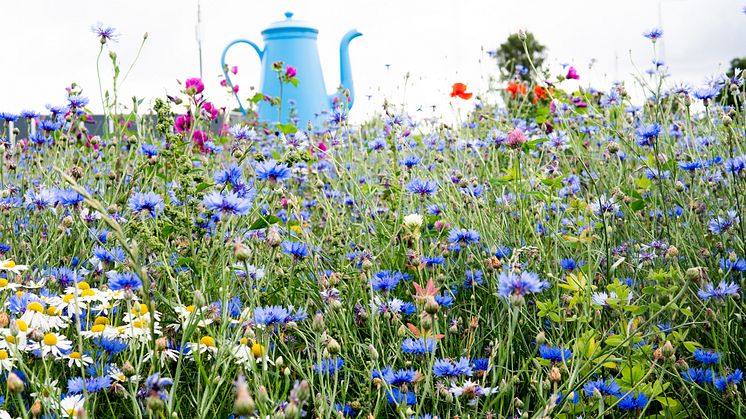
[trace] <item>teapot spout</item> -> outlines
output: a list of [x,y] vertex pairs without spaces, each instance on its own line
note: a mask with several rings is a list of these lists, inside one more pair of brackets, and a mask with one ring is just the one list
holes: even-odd
[[[340,68],[341,84],[342,88],[349,91],[349,99],[348,108],[351,108],[354,102],[354,90],[350,62],[348,47],[351,40],[363,34],[354,29],[346,33],[343,37],[340,44]],[[336,95],[337,94],[332,95],[332,100]]]

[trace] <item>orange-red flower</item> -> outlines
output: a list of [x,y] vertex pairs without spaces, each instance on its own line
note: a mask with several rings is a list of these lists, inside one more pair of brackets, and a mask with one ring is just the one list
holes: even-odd
[[533,88],[534,98],[534,103],[535,103],[540,100],[544,100],[548,98],[547,97],[548,89],[538,85]]
[[473,93],[469,92],[466,92],[467,87],[466,84],[460,83],[454,83],[452,87],[452,91],[450,95],[452,97],[458,97],[462,99],[467,100],[472,97]]
[[507,85],[506,91],[507,91],[512,94],[512,98],[515,98],[517,94],[524,95],[526,94],[527,90],[526,84],[511,82]]

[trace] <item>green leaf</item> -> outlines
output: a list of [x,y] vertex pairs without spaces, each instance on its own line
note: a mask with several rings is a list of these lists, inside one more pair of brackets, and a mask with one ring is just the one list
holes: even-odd
[[690,352],[693,353],[697,348],[701,348],[703,346],[702,345],[696,342],[691,341],[687,341],[683,343],[685,348]]
[[[605,342],[607,345],[616,347],[620,346],[624,342],[626,338],[624,336],[620,335],[613,335],[606,338]],[[626,347],[626,342],[625,345]]]
[[277,129],[281,131],[282,133],[287,134],[293,134],[297,132],[299,130],[292,124],[279,124],[278,126],[277,124]]
[[206,189],[211,186],[213,185],[211,184],[206,182],[202,182],[196,187],[196,191],[199,192],[200,192]]
[[252,97],[251,96],[250,101],[254,103],[257,103],[265,99],[265,95],[261,93],[257,93]]
[[299,79],[295,78],[292,78],[288,81],[295,87],[297,87],[299,82]]
[[256,230],[266,228],[267,226],[275,224],[281,221],[279,217],[272,215],[267,217],[262,217],[257,220],[250,225],[249,230]]
[[167,237],[176,230],[174,226],[170,224],[166,224],[161,230],[161,234],[163,237]]
[[645,206],[645,202],[642,200],[635,200],[630,203],[629,206],[633,211],[637,211],[642,210]]

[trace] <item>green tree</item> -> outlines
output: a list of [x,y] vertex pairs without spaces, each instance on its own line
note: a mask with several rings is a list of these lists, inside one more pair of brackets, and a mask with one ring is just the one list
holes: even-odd
[[528,32],[510,34],[506,41],[499,46],[494,55],[501,73],[501,80],[511,80],[516,73],[516,68],[524,70],[517,72],[519,77],[528,82],[531,78],[532,63],[534,68],[540,69],[545,59],[545,46],[538,42],[534,35]]

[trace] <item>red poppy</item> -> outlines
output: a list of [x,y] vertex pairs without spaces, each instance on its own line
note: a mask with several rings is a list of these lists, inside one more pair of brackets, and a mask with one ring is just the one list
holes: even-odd
[[534,96],[534,103],[535,103],[540,100],[546,100],[548,96],[549,90],[541,86],[535,86],[533,90]]
[[524,95],[526,94],[527,90],[527,88],[525,84],[519,84],[514,82],[510,82],[507,86],[506,91],[507,91],[512,94],[512,98],[515,98],[517,94]]
[[466,92],[467,86],[462,83],[454,83],[452,87],[452,91],[450,95],[452,97],[458,97],[462,99],[467,100],[471,98],[474,93]]

